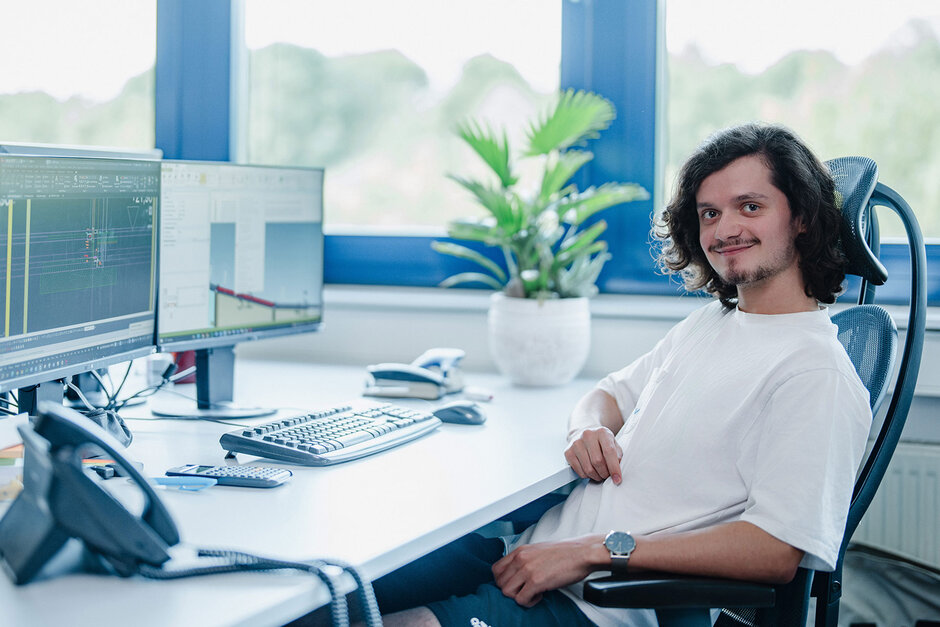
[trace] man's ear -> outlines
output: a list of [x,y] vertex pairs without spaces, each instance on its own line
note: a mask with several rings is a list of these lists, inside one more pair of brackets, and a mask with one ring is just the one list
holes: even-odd
[[802,217],[793,217],[793,223],[796,228],[798,234],[805,234],[807,231],[804,221]]

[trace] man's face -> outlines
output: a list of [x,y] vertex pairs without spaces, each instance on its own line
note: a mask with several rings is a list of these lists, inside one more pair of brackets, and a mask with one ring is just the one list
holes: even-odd
[[771,183],[771,172],[758,155],[749,155],[738,159],[704,179],[696,195],[700,232],[700,244],[710,264],[724,281],[741,289],[761,285],[785,273],[798,275],[798,256],[794,243],[801,226],[793,222],[787,196]]

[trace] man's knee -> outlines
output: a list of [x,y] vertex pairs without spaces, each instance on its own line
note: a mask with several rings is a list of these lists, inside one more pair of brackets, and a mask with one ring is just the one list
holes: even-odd
[[440,627],[440,624],[434,614],[426,607],[418,607],[412,609],[406,610],[383,616],[383,624],[387,627]]

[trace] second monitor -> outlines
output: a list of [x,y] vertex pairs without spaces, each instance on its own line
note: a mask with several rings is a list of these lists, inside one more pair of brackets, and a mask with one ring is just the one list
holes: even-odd
[[154,413],[173,416],[244,417],[273,411],[233,406],[234,346],[237,342],[317,330],[322,318],[323,255],[322,205],[323,169],[255,166],[208,162],[164,161],[162,165],[162,215],[160,249],[157,345],[161,351],[196,350],[197,406],[154,406]]

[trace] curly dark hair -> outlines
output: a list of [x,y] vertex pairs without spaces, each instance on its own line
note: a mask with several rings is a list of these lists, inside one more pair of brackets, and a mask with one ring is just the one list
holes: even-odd
[[659,257],[660,266],[665,272],[680,274],[688,291],[704,290],[718,297],[726,307],[733,308],[737,301],[737,287],[723,281],[709,263],[699,241],[699,221],[695,196],[703,180],[743,156],[759,155],[770,170],[772,183],[787,197],[793,219],[801,220],[804,228],[795,241],[806,294],[822,303],[831,304],[842,289],[846,261],[839,244],[841,216],[836,203],[834,182],[828,169],[793,132],[779,125],[751,123],[723,130],[708,138],[685,163],[679,173],[676,194],[653,229],[653,235],[662,242]]

